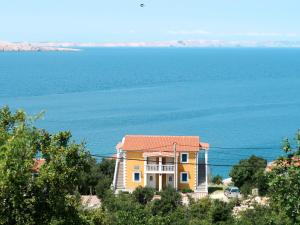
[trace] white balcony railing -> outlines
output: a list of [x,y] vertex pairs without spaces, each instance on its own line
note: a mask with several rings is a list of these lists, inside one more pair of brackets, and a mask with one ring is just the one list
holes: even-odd
[[162,171],[169,171],[173,172],[174,170],[174,165],[162,165]]
[[161,165],[161,168],[159,164],[147,164],[146,167],[146,172],[174,172],[174,165]]

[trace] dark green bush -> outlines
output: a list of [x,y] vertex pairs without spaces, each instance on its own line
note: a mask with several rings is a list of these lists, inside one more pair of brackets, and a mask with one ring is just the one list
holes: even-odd
[[214,176],[212,179],[212,183],[219,185],[223,183],[222,180],[223,180],[222,176],[218,175]]
[[181,192],[184,193],[192,193],[194,191],[188,188],[184,188],[184,190],[183,188]]
[[152,204],[151,208],[153,215],[162,214],[166,214],[178,209],[176,208],[182,205],[182,199],[180,193],[178,192],[174,189],[170,187],[168,187],[161,192],[161,198],[162,199],[153,201]]
[[238,164],[233,166],[233,167],[230,173],[231,178],[235,185],[241,189],[241,193],[246,194],[250,194],[252,189],[255,188],[260,188],[262,191],[262,193],[265,193],[267,189],[267,182],[265,182],[264,177],[263,179],[265,169],[267,165],[267,161],[265,159],[252,155],[250,158],[246,159],[240,160]]
[[141,187],[136,188],[134,192],[133,190],[133,195],[136,200],[137,201],[141,204],[145,205],[150,201],[151,201],[154,195],[154,189],[149,187],[143,187],[139,186]]

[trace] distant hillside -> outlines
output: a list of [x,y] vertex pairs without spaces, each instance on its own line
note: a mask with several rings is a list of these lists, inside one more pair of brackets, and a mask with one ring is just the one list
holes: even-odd
[[164,41],[142,42],[108,42],[104,43],[98,42],[79,43],[69,42],[55,42],[35,43],[36,47],[40,45],[51,47],[250,47],[254,47],[277,48],[300,48],[300,41],[292,41],[294,42],[288,41],[235,41],[213,40],[175,40],[173,41]]
[[38,44],[34,44],[23,42],[6,42],[0,41],[0,52],[3,51],[44,51],[75,51],[78,49],[75,49],[63,47],[50,46]]
[[38,42],[34,43],[22,42],[0,42],[0,52],[3,51],[78,51],[80,47],[200,47],[198,48],[213,47],[217,48],[220,47],[226,47],[235,48],[239,47],[254,48],[300,48],[300,41],[292,41],[294,42],[286,41],[234,41],[212,40],[181,40],[179,41],[176,40],[172,41],[165,41],[143,42],[108,42],[104,43],[100,42]]

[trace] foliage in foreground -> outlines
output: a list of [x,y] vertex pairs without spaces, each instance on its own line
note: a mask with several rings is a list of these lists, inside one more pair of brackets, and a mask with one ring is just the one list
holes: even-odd
[[104,195],[105,191],[109,189],[112,183],[114,173],[115,165],[115,160],[111,159],[104,159],[102,160],[103,161],[97,162],[95,158],[91,157],[88,158],[89,170],[87,171],[83,171],[80,173],[79,188],[78,190],[80,194],[85,195],[96,194],[101,199]]
[[275,205],[287,214],[296,223],[300,223],[300,203],[299,199],[300,193],[300,131],[298,131],[296,135],[295,142],[295,147],[287,138],[284,142],[283,147],[285,154],[277,160],[270,173],[269,174],[269,178],[270,194],[271,199],[274,205]]
[[[271,199],[270,206],[257,206],[242,213],[237,217],[232,215],[233,202],[227,203],[206,198],[198,201],[191,201],[189,206],[182,205],[181,195],[172,188],[167,188],[160,193],[161,199],[151,200],[154,193],[152,189],[146,188],[139,188],[132,194],[123,193],[115,196],[109,188],[111,182],[114,166],[114,161],[107,160],[99,163],[90,156],[83,144],[78,144],[71,140],[71,132],[60,132],[56,134],[51,134],[44,130],[36,128],[23,111],[11,112],[9,108],[5,107],[0,110],[0,224],[27,224],[31,225],[42,224],[61,225],[65,224],[92,225],[133,225],[137,224],[154,225],[192,225],[231,224],[262,225],[266,224],[275,225],[281,225],[300,224],[300,207],[299,203],[300,177],[300,132],[297,133],[296,146],[292,149],[292,144],[287,140],[284,145],[285,155],[278,160],[267,177],[269,190],[268,195]],[[238,166],[234,168],[235,182],[242,187],[244,185],[257,186],[266,184],[265,173],[259,169],[265,165],[265,161],[258,158],[253,157],[246,161],[240,161],[242,165],[252,163],[257,169],[244,170],[240,168],[252,168]],[[102,199],[102,208],[95,210],[86,210],[79,204],[75,190],[85,193],[96,192]],[[33,170],[35,163],[34,158],[44,157],[45,163],[40,169],[38,174],[34,174]]]
[[264,159],[253,155],[248,159],[246,159],[240,160],[238,164],[234,166],[233,167],[230,173],[230,176],[235,185],[240,188],[242,193],[248,195],[246,194],[250,194],[252,189],[254,188],[258,188],[261,195],[262,195],[266,194],[267,190],[267,179],[264,172],[267,165],[267,161]]
[[221,180],[223,180],[222,176],[218,175],[214,176],[212,179],[212,183],[215,184],[219,185],[223,183],[223,181]]
[[[44,130],[34,127],[24,112],[19,110],[15,113],[11,112],[7,106],[0,110],[0,224],[61,224],[67,221],[70,223],[79,223],[81,218],[77,210],[78,203],[73,194],[78,184],[79,176],[78,172],[86,170],[88,166],[86,159],[88,154],[83,144],[78,144],[72,141],[70,132],[60,132],[56,134],[51,134]],[[45,164],[41,167],[38,175],[35,175],[33,170],[35,163],[34,159],[42,156],[45,160]]]

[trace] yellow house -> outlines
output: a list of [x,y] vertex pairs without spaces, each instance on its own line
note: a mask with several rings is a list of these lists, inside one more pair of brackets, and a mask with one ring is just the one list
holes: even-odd
[[126,135],[116,147],[117,151],[116,162],[114,177],[112,186],[116,192],[123,191],[132,191],[139,186],[156,188],[159,191],[168,186],[171,186],[177,190],[188,189],[205,194],[208,194],[207,171],[207,165],[209,144],[201,142],[199,136],[158,136],[136,135]]

